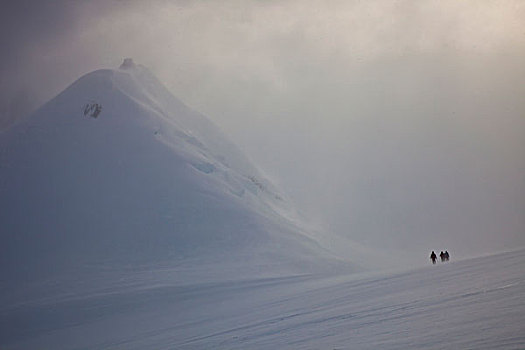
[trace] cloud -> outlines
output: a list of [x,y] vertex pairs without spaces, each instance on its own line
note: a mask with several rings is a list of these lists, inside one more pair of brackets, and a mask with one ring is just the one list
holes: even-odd
[[[188,84],[207,84],[210,78],[226,76],[267,85],[271,89],[284,89],[313,67],[331,66],[334,71],[351,69],[365,62],[417,55],[438,55],[485,54],[505,50],[523,53],[525,25],[521,19],[525,13],[524,4],[518,1],[459,2],[455,1],[322,1],[160,1],[144,3],[139,1],[72,1],[59,0],[50,2],[17,1],[9,4],[3,12],[1,38],[4,48],[0,68],[7,76],[2,85],[8,85],[18,77],[24,83],[39,74],[48,85],[49,94],[54,94],[73,78],[88,69],[117,64],[122,56],[131,56],[151,66],[167,80],[174,80],[176,74]],[[40,67],[50,71],[47,75],[39,71]]]

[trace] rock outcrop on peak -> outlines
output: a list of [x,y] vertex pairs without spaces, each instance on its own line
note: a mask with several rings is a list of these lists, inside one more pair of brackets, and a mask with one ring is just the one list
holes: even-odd
[[131,69],[136,67],[136,66],[132,58],[125,58],[123,62],[120,66],[119,68],[122,69]]

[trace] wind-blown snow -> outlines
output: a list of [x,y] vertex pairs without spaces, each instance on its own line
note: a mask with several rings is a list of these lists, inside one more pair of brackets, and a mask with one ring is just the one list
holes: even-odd
[[0,315],[0,346],[12,349],[253,349],[524,349],[525,342],[525,249],[514,252],[426,267],[411,272],[377,275],[303,276],[183,285],[165,283],[149,284],[137,279],[135,286],[81,295],[57,295],[46,298],[36,298],[29,302],[2,307]]
[[1,284],[4,293],[23,294],[47,290],[41,284],[51,281],[77,293],[83,288],[94,290],[110,286],[114,279],[122,279],[142,273],[154,274],[162,268],[164,278],[182,283],[254,277],[273,277],[357,267],[335,256],[323,247],[295,222],[293,206],[205,116],[191,110],[171,94],[145,67],[132,64],[117,70],[99,70],[85,75],[27,119],[0,135],[0,221],[2,225],[0,252]]

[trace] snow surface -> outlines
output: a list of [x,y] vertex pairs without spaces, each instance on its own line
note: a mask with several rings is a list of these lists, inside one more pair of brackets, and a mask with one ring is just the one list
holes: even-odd
[[393,274],[321,276],[302,276],[182,285],[159,282],[152,284],[137,280],[134,287],[117,288],[84,295],[57,295],[3,307],[0,311],[0,347],[10,349],[297,349],[525,349],[525,249],[486,257],[428,266],[417,270]]
[[358,274],[363,261],[372,259],[363,249],[339,238],[324,242],[300,220],[286,196],[263,175],[206,117],[193,111],[169,93],[147,69],[129,61],[118,70],[99,70],[85,75],[27,119],[0,134],[0,349],[373,349],[440,348],[525,348],[525,286],[524,281],[525,251],[425,267],[417,271],[377,275]]

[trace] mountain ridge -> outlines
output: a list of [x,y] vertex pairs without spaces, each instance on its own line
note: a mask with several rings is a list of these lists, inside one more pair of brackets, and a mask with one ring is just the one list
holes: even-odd
[[206,117],[193,111],[170,93],[147,68],[137,65],[131,68],[98,70],[84,75],[26,119],[0,134],[0,169],[0,219],[5,225],[0,259],[7,275],[15,276],[26,270],[28,276],[55,275],[66,267],[73,272],[77,267],[98,264],[167,264],[173,266],[199,265],[188,269],[203,276],[201,265],[209,269],[208,277],[229,265],[231,276],[247,277],[254,274],[265,276],[312,273],[323,270],[357,267],[330,253],[294,222],[292,205]]

